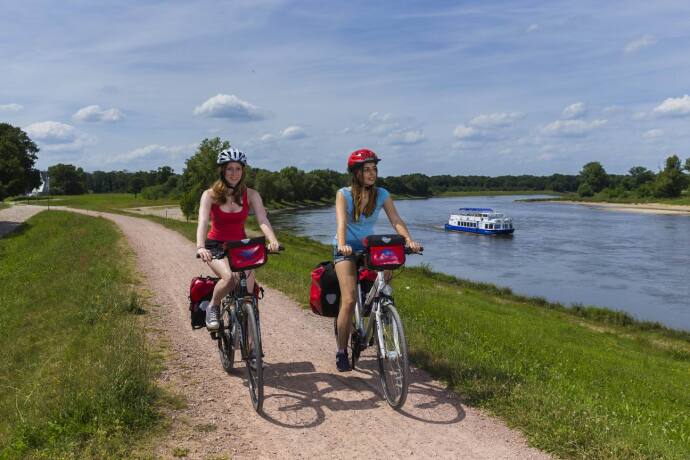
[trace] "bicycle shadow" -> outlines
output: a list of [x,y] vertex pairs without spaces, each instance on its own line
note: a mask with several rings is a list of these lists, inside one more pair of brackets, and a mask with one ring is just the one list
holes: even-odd
[[[290,363],[269,363],[264,371],[264,385],[266,389],[262,417],[272,423],[285,428],[308,428],[318,426],[324,422],[329,411],[373,410],[381,407],[389,410],[381,392],[376,361],[374,357],[363,356],[358,363],[357,370],[345,374],[317,372],[313,364],[307,361]],[[411,376],[407,401],[400,413],[406,417],[426,423],[439,424],[457,423],[465,419],[465,413],[458,399],[451,397],[444,389],[434,385],[425,373],[414,371]]]

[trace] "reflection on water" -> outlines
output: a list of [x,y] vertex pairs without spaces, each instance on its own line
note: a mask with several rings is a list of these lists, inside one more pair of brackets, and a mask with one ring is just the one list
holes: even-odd
[[[517,293],[539,296],[555,301],[599,305],[626,311],[641,319],[658,321],[675,328],[690,330],[690,215],[662,215],[619,212],[578,205],[540,202],[528,203],[513,201],[525,197],[501,196],[497,197],[456,197],[396,201],[396,207],[408,225],[414,237],[425,246],[425,256],[408,258],[409,264],[429,263],[433,269],[471,280],[488,282],[510,287]],[[461,207],[489,207],[513,217],[516,231],[512,237],[493,237],[445,231],[443,226],[450,211]],[[335,232],[335,214],[332,207],[273,215],[271,221],[278,229],[285,228],[330,244]],[[392,231],[383,212],[375,231],[385,233]]]

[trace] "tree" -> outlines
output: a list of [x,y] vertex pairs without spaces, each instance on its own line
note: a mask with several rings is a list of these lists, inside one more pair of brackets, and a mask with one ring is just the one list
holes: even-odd
[[671,155],[666,160],[664,170],[658,174],[654,184],[654,196],[661,198],[671,198],[680,196],[681,192],[686,185],[687,178],[683,174],[681,170],[681,163],[679,157],[676,155]]
[[588,162],[583,168],[580,174],[581,183],[587,183],[593,192],[597,193],[607,187],[609,179],[607,174],[602,165],[598,162]]
[[136,199],[138,193],[146,186],[146,181],[142,174],[135,174],[130,180],[128,186],[128,192],[133,194]]
[[216,164],[218,155],[221,151],[230,147],[229,141],[221,141],[219,137],[211,139],[204,139],[193,156],[186,160],[185,164],[185,168],[182,175],[182,188],[184,192],[180,202],[180,206],[187,219],[197,214],[200,200],[202,194],[218,177],[218,168]]
[[8,196],[19,195],[27,193],[41,184],[40,172],[34,167],[39,149],[24,131],[7,123],[0,123],[0,201]]
[[683,168],[686,172],[690,173],[690,157],[688,158],[686,158]]
[[632,180],[632,187],[636,189],[640,187],[643,184],[652,181],[654,178],[654,173],[646,168],[641,166],[637,166],[630,168],[629,173]]
[[48,168],[48,173],[51,183],[51,189],[55,194],[76,195],[85,193],[87,189],[86,182],[86,175],[82,168],[78,168],[70,164],[57,164]]

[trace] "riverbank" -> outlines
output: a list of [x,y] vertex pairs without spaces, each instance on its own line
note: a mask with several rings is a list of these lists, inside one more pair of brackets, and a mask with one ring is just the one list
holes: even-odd
[[[413,361],[447,383],[466,404],[488,410],[525,432],[531,444],[562,457],[608,458],[633,457],[684,458],[690,436],[690,333],[666,328],[656,323],[637,321],[628,314],[597,307],[567,306],[538,298],[515,295],[510,289],[468,281],[437,273],[423,267],[398,270],[394,279],[395,297],[403,319]],[[311,269],[320,261],[330,259],[330,246],[281,231],[280,240],[289,249],[260,269],[259,279],[284,292],[307,308]],[[195,224],[147,217],[177,231],[194,241]]]
[[690,205],[678,205],[659,203],[621,203],[599,202],[568,200],[538,199],[523,201],[534,201],[558,203],[569,204],[576,204],[615,211],[619,211],[639,213],[646,213],[676,215],[690,215]]

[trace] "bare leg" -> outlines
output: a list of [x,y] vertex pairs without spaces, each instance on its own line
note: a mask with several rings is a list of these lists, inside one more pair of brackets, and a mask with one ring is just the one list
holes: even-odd
[[342,351],[346,350],[348,341],[351,331],[352,317],[356,299],[356,276],[357,274],[355,262],[348,260],[344,260],[335,264],[335,268],[341,292],[340,307],[337,322],[338,335],[337,340],[338,351]]
[[216,284],[213,294],[211,305],[219,306],[222,299],[225,296],[234,288],[237,283],[238,274],[231,272],[228,260],[224,258],[225,259],[214,259],[210,262],[208,264],[217,276],[221,278]]

